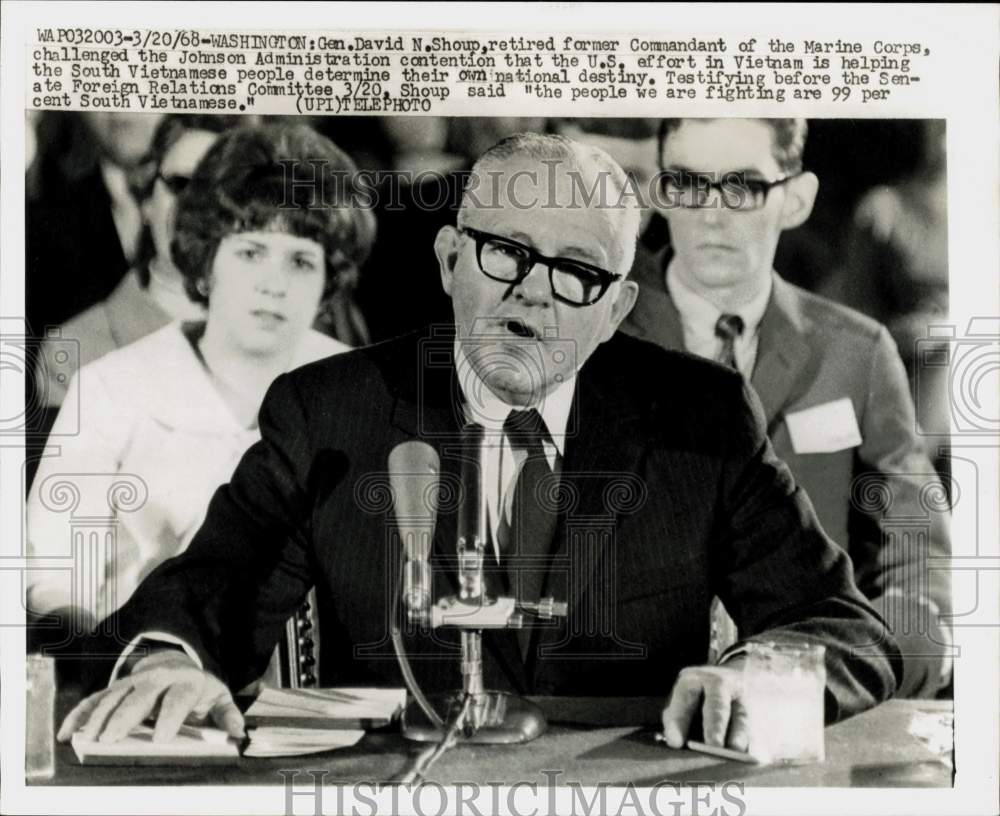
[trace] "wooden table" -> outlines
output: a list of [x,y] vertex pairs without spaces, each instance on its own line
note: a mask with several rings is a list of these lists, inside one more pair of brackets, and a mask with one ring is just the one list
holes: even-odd
[[[543,706],[550,723],[549,731],[535,742],[519,746],[460,745],[443,756],[430,770],[427,780],[446,785],[462,782],[559,784],[652,786],[661,781],[681,784],[744,781],[748,787],[951,787],[953,771],[908,730],[915,717],[944,715],[952,710],[952,702],[894,700],[826,730],[826,761],[801,767],[759,766],[670,749],[653,740],[663,700],[647,698],[617,699],[533,698]],[[278,771],[300,770],[295,784],[310,784],[311,777],[300,772],[314,772],[325,784],[391,781],[425,746],[409,743],[392,730],[370,733],[355,747],[310,756],[274,759],[241,758],[238,765],[227,767],[145,767],[127,768],[78,765],[70,745],[57,745],[55,777],[44,785],[284,785],[287,777]],[[64,714],[73,702],[60,693],[57,716]]]

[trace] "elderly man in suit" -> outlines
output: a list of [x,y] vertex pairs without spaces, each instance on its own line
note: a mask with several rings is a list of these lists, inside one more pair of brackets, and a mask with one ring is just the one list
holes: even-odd
[[[670,246],[654,256],[640,251],[632,276],[641,289],[636,307],[622,326],[626,332],[670,349],[685,349],[742,371],[761,399],[772,444],[810,498],[825,531],[851,554],[859,587],[888,620],[904,654],[905,675],[900,694],[931,697],[948,682],[950,589],[944,561],[950,553],[944,491],[919,439],[903,364],[886,328],[860,314],[787,283],[772,269],[779,235],[808,219],[819,182],[801,163],[807,123],[796,119],[664,119],[659,141],[661,172],[655,198],[670,227]],[[719,609],[714,616],[713,638],[724,649],[732,624]]]
[[[297,370],[275,382],[260,412],[261,438],[213,500],[204,525],[185,554],[156,570],[106,628],[114,640],[94,643],[94,653],[118,655],[122,642],[173,643],[181,648],[121,655],[110,685],[83,701],[63,722],[60,739],[82,725],[90,735],[116,740],[158,706],[157,738],[170,736],[193,709],[239,734],[243,723],[230,694],[261,671],[286,619],[314,583],[324,613],[321,675],[325,683],[400,683],[386,632],[400,551],[391,545],[392,511],[369,490],[397,443],[423,439],[439,451],[444,482],[459,470],[452,449],[472,419],[494,443],[483,455],[493,557],[527,601],[542,592],[568,604],[568,617],[525,642],[510,630],[483,632],[483,670],[489,686],[525,692],[590,696],[672,694],[662,716],[669,743],[680,748],[699,709],[707,741],[746,749],[747,732],[742,673],[748,641],[809,642],[826,646],[826,715],[829,722],[856,713],[892,695],[900,669],[897,647],[851,580],[849,560],[820,530],[811,509],[766,439],[759,408],[736,372],[615,333],[635,300],[636,285],[628,279],[638,227],[637,209],[619,204],[627,177],[607,154],[556,136],[521,134],[501,141],[477,161],[455,226],[442,227],[433,243],[455,319],[451,329],[402,337]],[[455,688],[459,665],[453,641],[438,631],[409,643],[420,684],[427,689]],[[431,553],[436,594],[455,591],[456,507],[442,500]],[[717,593],[727,602],[745,638],[716,665],[706,665],[709,599]],[[581,184],[592,190],[603,179],[609,197],[581,204]]]

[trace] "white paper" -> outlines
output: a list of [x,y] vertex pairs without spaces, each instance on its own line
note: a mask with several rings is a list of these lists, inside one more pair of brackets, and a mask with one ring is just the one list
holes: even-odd
[[183,725],[172,740],[165,742],[153,742],[153,727],[141,725],[134,729],[124,738],[115,742],[101,742],[85,738],[81,731],[72,736],[72,747],[81,760],[87,756],[183,757],[198,756],[208,757],[238,755],[238,747],[235,741],[230,739],[226,732],[214,728]]
[[250,746],[243,752],[245,757],[266,757],[289,756],[309,754],[353,746],[365,736],[364,730],[323,730],[280,727],[263,727],[249,730]]
[[843,398],[786,415],[786,420],[794,451],[798,454],[813,454],[832,453],[861,445],[862,440],[852,402],[847,396]]

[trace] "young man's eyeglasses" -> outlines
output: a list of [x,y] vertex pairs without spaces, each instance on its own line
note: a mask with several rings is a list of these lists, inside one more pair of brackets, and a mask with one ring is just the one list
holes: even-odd
[[169,191],[175,196],[182,194],[189,184],[191,180],[190,176],[178,175],[166,175],[162,171],[158,171],[155,178],[162,181]]
[[597,302],[614,282],[620,280],[623,276],[583,262],[565,258],[544,256],[525,244],[500,236],[465,227],[458,230],[475,241],[477,261],[483,274],[494,280],[518,285],[529,274],[536,264],[542,264],[548,268],[551,290],[555,299],[576,307],[591,305]]
[[661,195],[665,198],[660,202],[660,206],[690,208],[721,207],[728,209],[744,211],[759,209],[764,206],[770,191],[800,176],[801,172],[788,175],[775,180],[749,178],[742,172],[724,173],[720,179],[714,174],[674,169],[660,171],[658,178]]

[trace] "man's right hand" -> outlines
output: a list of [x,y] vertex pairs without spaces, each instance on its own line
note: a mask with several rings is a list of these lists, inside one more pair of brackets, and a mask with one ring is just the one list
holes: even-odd
[[113,742],[121,739],[148,717],[155,714],[156,722],[153,738],[155,742],[168,741],[176,735],[181,725],[190,717],[197,721],[211,720],[232,737],[241,738],[245,735],[243,718],[226,686],[217,678],[199,668],[191,658],[182,652],[170,650],[157,652],[139,660],[130,674],[84,699],[67,715],[58,732],[58,741],[67,742],[81,727],[86,738],[106,742]]

